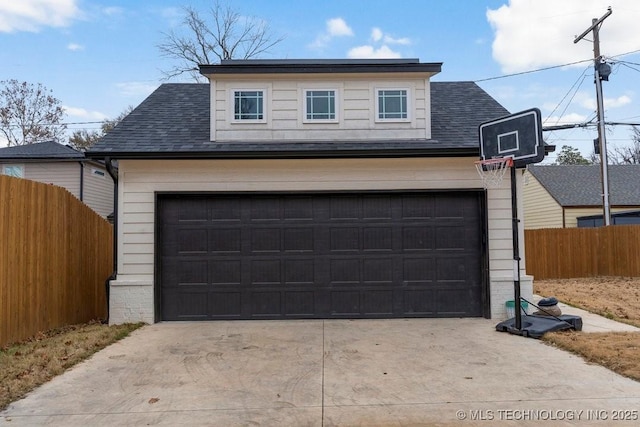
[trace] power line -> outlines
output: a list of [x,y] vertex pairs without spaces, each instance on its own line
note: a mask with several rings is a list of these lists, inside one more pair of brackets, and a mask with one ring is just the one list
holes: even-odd
[[482,79],[474,80],[475,83],[505,78],[534,73],[568,66],[594,61],[591,59],[586,59],[588,60],[583,60],[564,64],[560,65],[551,66],[537,69],[531,70],[499,76],[491,77]]

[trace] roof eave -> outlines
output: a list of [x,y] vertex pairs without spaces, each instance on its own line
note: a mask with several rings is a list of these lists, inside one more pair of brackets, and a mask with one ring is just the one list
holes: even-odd
[[88,158],[99,159],[109,158],[114,159],[164,160],[177,159],[292,159],[315,158],[402,158],[425,157],[476,157],[480,154],[478,147],[462,147],[458,148],[418,148],[396,149],[371,149],[367,150],[357,149],[333,150],[322,149],[308,150],[292,150],[264,151],[260,150],[244,151],[190,151],[178,152],[174,151],[160,152],[136,152],[132,151],[90,152],[85,153]]
[[228,64],[205,64],[199,65],[199,72],[205,76],[210,75],[233,74],[237,75],[248,74],[293,74],[362,73],[425,73],[433,75],[441,72],[442,62],[432,63],[377,63],[372,63],[262,63],[250,63],[244,64],[240,63]]

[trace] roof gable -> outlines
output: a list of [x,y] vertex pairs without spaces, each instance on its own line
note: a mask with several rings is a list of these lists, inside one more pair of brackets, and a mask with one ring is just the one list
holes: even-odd
[[18,146],[0,148],[0,159],[25,160],[32,160],[39,159],[43,160],[50,159],[67,160],[84,159],[85,157],[83,153],[74,149],[69,146],[60,144],[53,141],[36,143]]
[[[580,206],[602,206],[602,190],[600,165],[529,165],[528,170],[557,202],[563,207]],[[640,165],[609,165],[610,203],[614,206],[640,206]]]

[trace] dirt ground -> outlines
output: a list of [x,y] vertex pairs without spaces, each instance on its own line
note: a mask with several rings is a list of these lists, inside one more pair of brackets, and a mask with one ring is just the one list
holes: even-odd
[[[564,303],[602,315],[608,318],[640,327],[640,278],[616,277],[600,277],[596,278],[588,278],[534,281],[534,292],[543,296],[554,296]],[[599,364],[627,377],[640,381],[640,332],[589,333],[575,332],[559,332],[544,335],[543,341],[581,356],[588,362]]]

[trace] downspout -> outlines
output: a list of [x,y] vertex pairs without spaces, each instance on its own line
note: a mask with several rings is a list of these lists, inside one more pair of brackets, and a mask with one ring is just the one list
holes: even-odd
[[84,183],[84,161],[79,161],[80,169],[80,180],[79,197],[80,201],[83,201]]
[[110,301],[110,281],[117,279],[117,271],[118,259],[117,255],[118,217],[118,180],[117,173],[114,169],[110,157],[105,157],[105,166],[114,183],[114,193],[113,198],[114,202],[113,213],[113,245],[112,249],[113,255],[113,272],[105,282],[107,311],[106,323],[109,323]]

